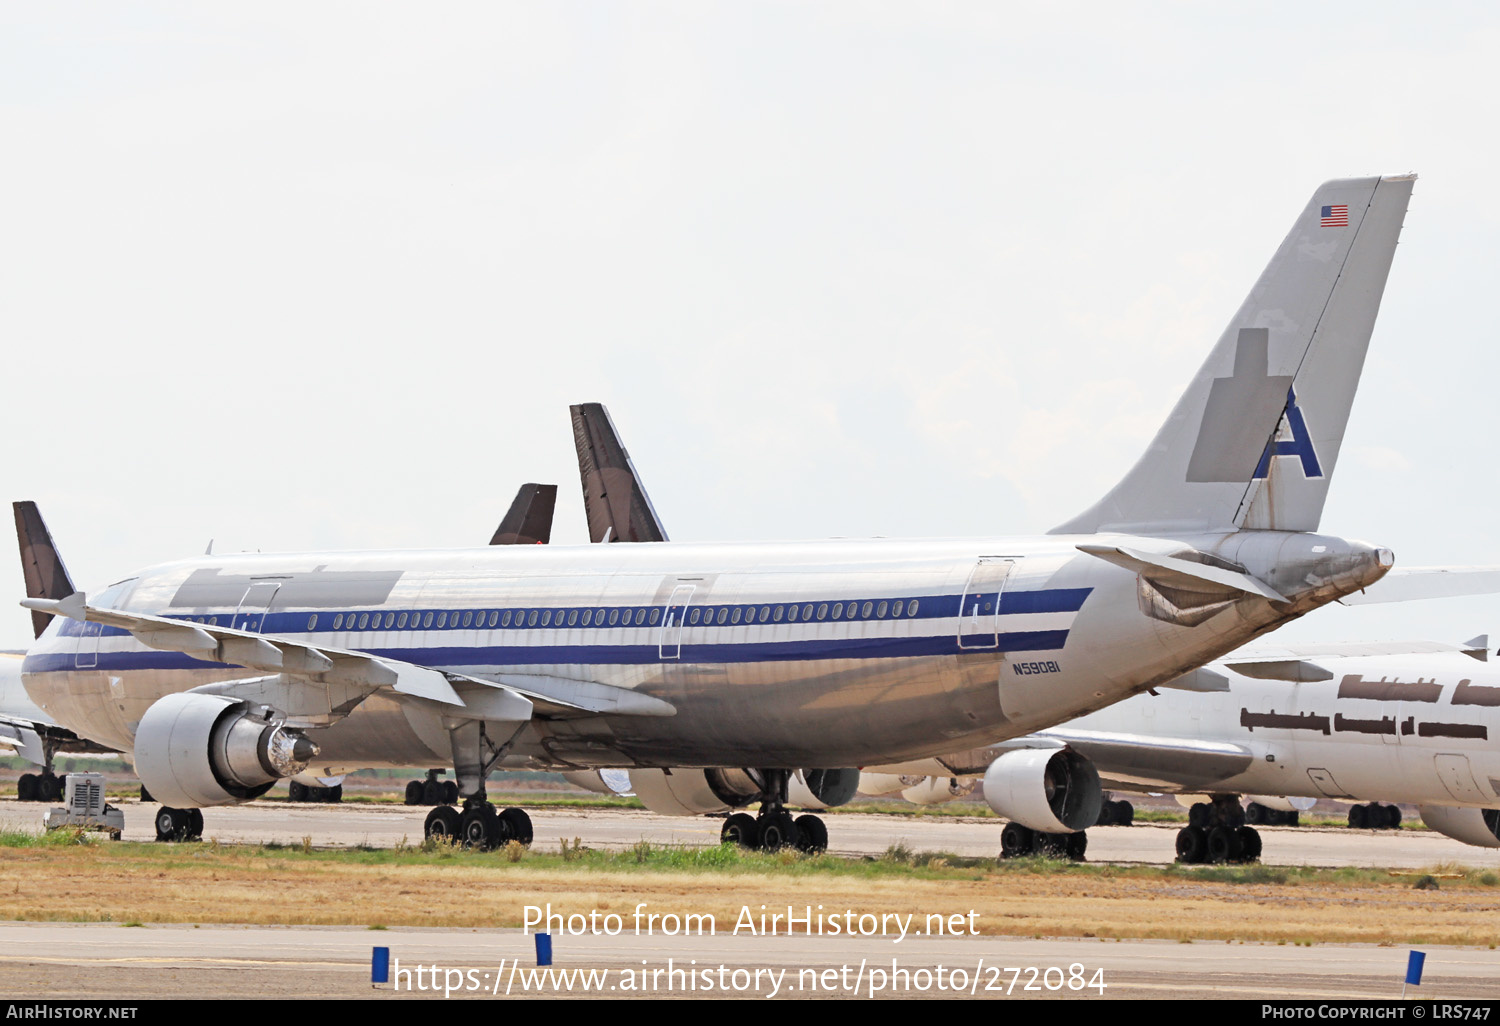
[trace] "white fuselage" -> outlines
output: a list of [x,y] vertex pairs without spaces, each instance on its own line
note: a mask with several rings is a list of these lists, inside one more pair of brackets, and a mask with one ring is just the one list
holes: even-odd
[[[1249,678],[1220,663],[1211,667],[1231,680],[1228,692],[1198,693],[1161,689],[1078,719],[1047,735],[1069,741],[1094,759],[1107,787],[1158,792],[1242,794],[1483,807],[1500,806],[1500,671],[1452,650],[1404,655],[1317,656],[1316,663],[1334,673],[1332,681],[1293,683]],[[1172,751],[1167,743],[1176,740],[1236,749],[1244,754],[1238,762],[1231,753]],[[1127,738],[1139,738],[1141,746],[1131,754]]]
[[[1073,537],[707,545],[679,544],[507,547],[466,550],[208,556],[154,567],[89,598],[90,605],[218,625],[455,672],[502,684],[512,675],[612,685],[671,703],[671,716],[600,715],[533,718],[501,764],[512,766],[848,766],[931,754],[1022,735],[1113,702],[1232,650],[1258,633],[1380,576],[1370,548],[1321,535],[1233,532],[1199,540],[1271,581],[1301,582],[1319,570],[1319,595],[1280,605],[1247,595],[1194,627],[1165,622],[1143,612],[1136,574],[1078,551]],[[247,670],[146,647],[124,630],[57,617],[27,655],[26,690],[47,713],[84,736],[129,751],[140,717],[160,696],[247,676]],[[441,709],[389,691],[375,691],[338,723],[316,732],[322,773],[366,765],[438,765],[451,752]],[[1087,537],[1168,551],[1182,542],[1100,535]]]

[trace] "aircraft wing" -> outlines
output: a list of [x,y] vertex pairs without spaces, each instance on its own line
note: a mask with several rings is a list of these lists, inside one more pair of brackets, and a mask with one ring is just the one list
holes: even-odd
[[1212,789],[1215,784],[1244,772],[1253,761],[1254,755],[1248,748],[1233,743],[1071,729],[1065,727],[1039,732],[1037,736],[1065,744],[1092,759],[1105,786],[1191,791]]
[[[535,710],[550,716],[600,715],[674,715],[672,704],[626,689],[589,681],[552,677],[517,675],[500,683],[356,651],[313,645],[282,635],[268,635],[227,627],[194,623],[158,616],[89,606],[82,592],[61,600],[27,599],[21,605],[40,611],[119,628],[150,648],[180,652],[200,660],[242,666],[259,671],[297,678],[318,685],[338,685],[371,691],[386,687],[409,697],[465,709],[473,718],[528,719]],[[237,693],[258,684],[254,681],[236,681]]]

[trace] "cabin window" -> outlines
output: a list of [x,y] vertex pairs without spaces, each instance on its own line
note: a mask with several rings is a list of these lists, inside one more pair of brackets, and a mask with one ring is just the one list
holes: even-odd
[[542,610],[541,624],[545,627],[551,625],[552,613],[551,609]]
[[[798,609],[794,604],[786,608],[786,615],[789,621],[794,621],[797,619]],[[780,622],[783,617],[783,607],[778,604],[773,615],[775,621]]]
[[368,621],[368,613],[360,614],[358,625],[358,629],[362,630],[366,628]]
[[832,614],[832,618],[835,620],[841,619],[843,611],[843,603],[837,603],[833,605]]
[[314,614],[310,616],[307,627],[308,632],[315,630],[317,623],[317,615]]
[[730,622],[733,624],[739,624],[742,616],[742,611],[740,607],[734,607],[731,615]]
[[[333,630],[338,630],[342,627],[343,614],[336,614],[335,620],[333,626]],[[203,622],[200,617],[199,623]]]
[[532,627],[537,624],[539,616],[539,610],[531,610],[527,615],[527,626]]
[[582,624],[585,628],[591,625],[593,618],[593,609],[584,609],[582,615]]
[[719,607],[716,620],[717,624],[722,625],[726,623],[728,619],[728,607]]
[[405,611],[399,614],[397,621],[397,627],[401,629],[405,629],[408,621],[408,615]]
[[700,608],[693,608],[689,615],[689,623],[692,625],[697,625],[700,623],[702,611]]
[[614,626],[618,623],[620,612],[618,608],[612,608],[609,613],[609,625]]
[[898,618],[902,615],[903,609],[903,601],[897,599],[892,608],[892,616]]
[[874,607],[873,601],[866,601],[863,605],[861,613],[862,617],[866,619],[870,618]]
[[393,627],[395,616],[394,612],[389,612],[385,615],[384,626],[387,628]]
[[658,608],[652,608],[649,621],[650,625],[654,626],[658,624],[660,617],[661,610]]

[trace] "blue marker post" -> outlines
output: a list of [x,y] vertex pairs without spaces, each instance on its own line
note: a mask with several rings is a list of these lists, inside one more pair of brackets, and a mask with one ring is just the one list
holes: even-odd
[[1417,950],[1410,950],[1407,971],[1403,984],[1402,997],[1404,998],[1407,984],[1415,986],[1420,985],[1422,973],[1425,961],[1425,953]]
[[372,988],[376,985],[389,982],[389,947],[374,947],[372,951],[371,976]]
[[539,967],[552,965],[552,946],[550,934],[546,933],[539,933],[535,935],[536,963]]

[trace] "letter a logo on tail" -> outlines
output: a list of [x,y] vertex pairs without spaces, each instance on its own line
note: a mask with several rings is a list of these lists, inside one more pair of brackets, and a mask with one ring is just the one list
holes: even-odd
[[1284,422],[1291,437],[1287,439],[1280,438],[1280,429],[1268,443],[1254,472],[1253,479],[1264,479],[1268,477],[1271,458],[1294,456],[1300,458],[1304,477],[1309,479],[1322,477],[1322,471],[1302,413],[1297,404],[1294,388],[1289,387]]

